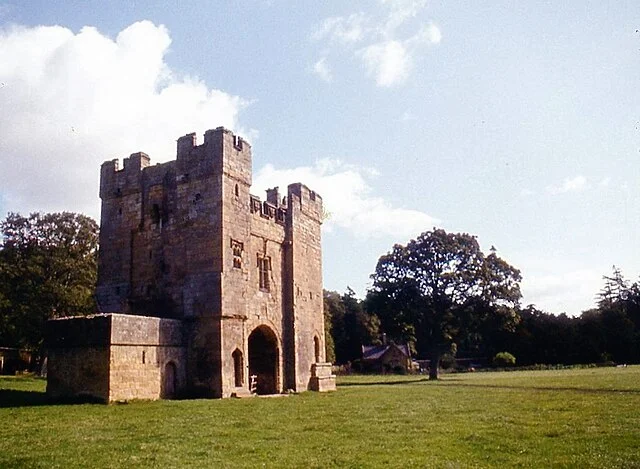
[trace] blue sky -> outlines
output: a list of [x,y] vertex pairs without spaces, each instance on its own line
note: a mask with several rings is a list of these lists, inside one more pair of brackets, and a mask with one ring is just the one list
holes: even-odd
[[0,1],[0,204],[0,211],[71,210],[99,216],[98,173],[100,162],[145,150],[155,163],[173,159],[176,137],[225,125],[253,142],[255,194],[270,186],[302,181],[322,194],[330,216],[324,227],[324,288],[344,291],[348,285],[363,296],[379,255],[435,226],[475,234],[486,251],[494,244],[499,254],[522,271],[524,300],[550,312],[574,314],[593,306],[596,293],[614,264],[635,281],[640,273],[640,86],[640,6],[636,1],[428,2],[420,0],[182,2]]

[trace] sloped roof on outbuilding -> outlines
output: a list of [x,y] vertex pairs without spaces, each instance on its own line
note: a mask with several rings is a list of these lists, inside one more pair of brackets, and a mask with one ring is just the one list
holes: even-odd
[[410,358],[410,353],[409,348],[407,344],[388,344],[384,345],[362,345],[362,360],[375,360],[379,359],[388,351],[392,348],[394,348],[398,350],[408,358]]

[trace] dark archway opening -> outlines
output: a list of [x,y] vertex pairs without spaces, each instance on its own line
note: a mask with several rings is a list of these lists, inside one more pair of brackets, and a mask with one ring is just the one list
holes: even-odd
[[273,394],[277,393],[278,361],[278,342],[276,337],[272,330],[266,326],[260,326],[251,333],[248,340],[249,366],[249,374],[256,377],[256,394]]
[[234,366],[234,384],[237,388],[243,386],[244,382],[243,357],[242,352],[237,348],[232,355]]
[[177,372],[176,365],[172,362],[168,362],[165,366],[162,381],[161,398],[166,399],[172,399],[176,397],[177,391]]
[[318,337],[316,335],[314,338],[314,350],[315,362],[318,363],[320,362],[320,341]]

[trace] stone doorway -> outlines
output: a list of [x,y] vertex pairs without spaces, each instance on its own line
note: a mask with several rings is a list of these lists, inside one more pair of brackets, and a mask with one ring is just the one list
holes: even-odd
[[172,399],[176,397],[177,389],[177,372],[176,365],[172,362],[168,362],[165,366],[162,382],[161,397],[164,399]]
[[277,393],[279,355],[277,338],[273,331],[267,326],[260,326],[253,330],[248,339],[249,367],[249,376],[256,375],[256,394],[273,394]]
[[317,335],[314,338],[314,353],[315,361],[316,363],[320,362],[320,341]]
[[234,383],[235,387],[242,387],[244,382],[244,372],[242,352],[237,348],[232,355],[234,366]]

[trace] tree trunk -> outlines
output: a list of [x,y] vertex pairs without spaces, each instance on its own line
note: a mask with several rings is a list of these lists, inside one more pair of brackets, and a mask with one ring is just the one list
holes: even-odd
[[441,353],[439,348],[435,348],[435,349],[431,351],[430,361],[429,374],[429,380],[438,380],[438,372],[439,362],[441,357]]

